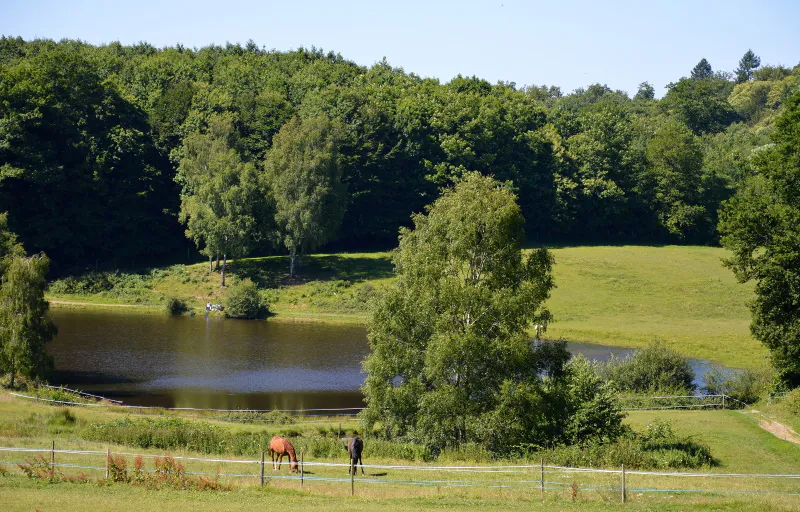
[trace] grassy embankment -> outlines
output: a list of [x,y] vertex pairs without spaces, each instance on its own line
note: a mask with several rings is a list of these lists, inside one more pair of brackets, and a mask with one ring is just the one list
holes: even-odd
[[[664,247],[616,246],[554,248],[556,287],[548,304],[557,319],[547,333],[548,337],[619,346],[643,346],[654,340],[661,340],[688,356],[712,360],[733,367],[742,367],[763,362],[768,352],[748,333],[749,315],[746,304],[752,295],[752,286],[738,284],[730,271],[720,264],[727,252],[720,248],[672,246]],[[276,320],[291,320],[360,323],[365,321],[367,308],[376,291],[392,279],[392,268],[389,253],[354,253],[330,255],[314,255],[304,258],[298,280],[290,281],[287,277],[288,262],[284,256],[236,260],[229,265],[230,285],[242,277],[252,278],[264,291]],[[152,269],[141,274],[120,276],[112,289],[94,294],[49,294],[54,307],[79,307],[76,302],[95,307],[104,304],[128,304],[143,312],[161,312],[164,296],[171,295],[185,298],[195,311],[202,312],[207,301],[224,303],[228,288],[219,288],[219,273],[209,273],[208,263]]]
[[[557,490],[540,495],[537,488],[538,472],[517,474],[491,473],[408,472],[397,469],[367,469],[367,475],[356,480],[356,497],[349,497],[349,483],[343,467],[309,466],[305,486],[301,489],[298,480],[275,478],[288,476],[285,469],[279,475],[267,468],[267,486],[259,489],[256,478],[224,479],[234,484],[233,491],[213,492],[162,489],[156,491],[124,484],[62,483],[51,484],[23,477],[11,462],[21,459],[20,455],[1,451],[0,491],[8,510],[84,510],[90,506],[96,510],[127,509],[135,502],[137,510],[162,510],[166,507],[199,510],[239,510],[266,505],[267,500],[280,501],[281,506],[332,511],[362,509],[413,510],[490,508],[496,510],[610,510],[617,509],[619,474],[547,473],[546,478],[568,482]],[[637,430],[656,419],[672,420],[675,431],[709,445],[720,466],[701,470],[706,473],[800,473],[800,449],[760,429],[752,416],[736,411],[636,411],[625,420]],[[750,493],[753,489],[792,490],[793,482],[759,479],[672,478],[628,475],[628,488],[713,489],[718,493],[646,493],[630,491],[630,510],[682,510],[693,508],[708,510],[796,510],[800,501],[795,495]],[[60,421],[63,409],[17,399],[4,392],[0,393],[0,446],[47,448],[54,439],[58,449],[103,450],[107,444],[85,439],[86,425],[129,418],[161,417],[161,412],[142,413],[94,408],[72,408],[73,422]],[[230,432],[278,432],[286,426],[224,421],[205,414],[200,418],[184,413],[170,412],[186,421],[209,423]],[[290,425],[303,436],[295,438],[295,446],[308,446],[318,435],[319,428],[331,425],[322,421]],[[58,462],[103,467],[103,456],[56,454]],[[417,465],[421,462],[383,456],[367,458],[366,464]],[[164,451],[128,445],[110,444],[112,452],[159,454]],[[220,472],[258,474],[257,466],[223,465]],[[471,486],[407,485],[408,480],[420,482],[443,481],[467,481]],[[220,465],[186,461],[187,471],[213,471]],[[256,454],[221,453],[214,457],[258,459]],[[209,457],[208,454],[177,449],[171,455]],[[470,464],[486,462],[466,458],[435,463]],[[342,452],[337,456],[312,458],[344,463],[346,455]],[[88,471],[93,481],[102,476],[102,471]],[[350,431],[356,424],[345,420],[343,427]],[[62,468],[63,473],[77,473],[78,469]],[[319,481],[314,478],[337,478],[341,481]],[[510,484],[510,488],[493,488],[498,484]]]

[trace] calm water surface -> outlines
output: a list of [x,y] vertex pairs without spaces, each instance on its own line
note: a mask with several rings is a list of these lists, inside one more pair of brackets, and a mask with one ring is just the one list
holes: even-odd
[[[284,409],[355,407],[364,406],[359,388],[365,379],[360,364],[369,351],[364,328],[320,323],[294,323],[160,315],[145,315],[117,312],[54,310],[50,313],[59,329],[57,339],[47,347],[55,359],[56,383],[121,400],[128,404],[173,407]],[[569,344],[570,352],[585,354],[589,359],[606,360],[613,354],[621,358],[631,352],[622,348]],[[692,360],[695,371],[701,376],[708,367],[707,361]]]

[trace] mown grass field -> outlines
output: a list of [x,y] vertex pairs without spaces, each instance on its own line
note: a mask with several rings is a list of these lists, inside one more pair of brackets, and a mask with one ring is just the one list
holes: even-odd
[[[720,248],[683,246],[650,247],[638,246],[559,247],[552,251],[556,261],[554,272],[557,286],[547,304],[556,317],[546,336],[583,342],[620,346],[643,346],[658,339],[689,356],[711,360],[733,368],[762,364],[768,353],[750,334],[747,302],[752,296],[752,284],[738,284],[730,271],[721,265],[727,251]],[[249,258],[231,262],[229,266],[229,285],[241,278],[249,277],[263,289],[275,316],[270,320],[365,323],[369,305],[376,292],[393,278],[389,252],[369,253],[320,254],[304,257],[297,280],[288,280],[288,262],[286,257]],[[185,298],[195,311],[202,312],[206,302],[224,303],[229,286],[221,289],[219,273],[210,273],[207,262],[191,265],[178,265],[141,272],[145,279],[127,279],[110,291],[87,295],[49,294],[56,307],[82,307],[58,302],[88,303],[89,307],[108,307],[102,304],[130,304],[136,312],[159,312],[167,294]]]
[[[619,473],[599,474],[547,472],[548,490],[542,497],[537,484],[540,473],[535,468],[515,473],[499,472],[471,474],[445,471],[425,472],[367,468],[367,475],[356,478],[355,496],[350,496],[350,486],[345,467],[308,466],[303,488],[297,478],[287,479],[286,467],[278,474],[267,468],[267,486],[259,488],[256,464],[245,467],[186,461],[187,471],[249,472],[254,478],[222,478],[234,484],[230,491],[153,490],[122,483],[97,485],[103,471],[90,471],[91,483],[50,483],[25,477],[11,464],[21,455],[0,451],[0,495],[3,499],[3,510],[58,510],[64,512],[91,509],[100,510],[130,509],[145,510],[241,510],[277,506],[313,510],[440,510],[444,509],[535,510],[617,510],[619,506]],[[656,419],[671,420],[676,431],[693,436],[710,446],[719,466],[701,470],[705,473],[800,473],[800,448],[783,441],[760,429],[754,419],[740,411],[634,411],[625,420],[637,430]],[[776,493],[759,493],[752,490],[796,490],[795,482],[757,479],[670,478],[628,474],[629,510],[798,510],[800,497]],[[106,445],[81,438],[75,428],[48,422],[60,412],[57,407],[21,400],[4,392],[0,393],[0,446],[48,448],[54,439],[57,449],[104,450]],[[165,414],[154,410],[145,415],[131,411],[73,407],[78,424]],[[275,430],[275,426],[214,420],[206,414],[169,413],[193,421],[208,421],[231,431]],[[103,466],[104,455],[71,455],[58,453],[57,461],[82,465]],[[160,450],[110,444],[112,452],[163,454]],[[365,460],[365,464],[425,465],[411,460],[383,458]],[[324,422],[293,425],[310,437]],[[645,492],[644,488],[712,490],[716,492]],[[467,460],[437,461],[427,464],[469,465],[487,462]],[[210,455],[175,449],[171,455],[203,457]],[[215,455],[224,459],[258,459],[254,456]],[[28,432],[18,426],[29,423],[32,416],[39,420]],[[344,464],[346,457],[343,451],[340,457],[322,460]],[[523,464],[531,461],[500,461],[487,464]],[[465,482],[469,485],[425,484],[433,482]],[[345,419],[343,428],[350,430],[357,425]],[[62,468],[65,473],[78,469]]]

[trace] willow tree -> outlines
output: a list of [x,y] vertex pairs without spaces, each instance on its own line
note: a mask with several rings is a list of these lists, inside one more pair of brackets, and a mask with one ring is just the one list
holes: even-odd
[[265,174],[268,189],[275,208],[275,219],[280,239],[290,253],[290,278],[295,276],[297,254],[316,248],[330,240],[340,227],[346,206],[347,190],[343,183],[338,151],[340,126],[323,116],[306,119],[293,118],[283,126],[273,139],[273,146],[266,157]]
[[52,368],[52,359],[45,350],[46,344],[50,342],[57,332],[55,325],[45,315],[49,305],[44,296],[46,285],[45,276],[49,268],[49,259],[42,254],[28,258],[18,256],[10,259],[0,287],[0,365],[4,371],[10,373],[10,387],[14,387],[16,373],[20,373],[28,378],[44,378]]
[[[502,452],[526,443],[543,444],[548,440],[566,440],[567,432],[586,432],[586,424],[567,429],[570,419],[596,417],[591,414],[574,414],[580,402],[592,403],[600,387],[597,379],[568,380],[586,374],[585,368],[563,366],[569,356],[563,346],[533,345],[529,331],[534,325],[546,326],[552,317],[544,303],[554,285],[551,270],[553,259],[545,248],[523,255],[524,221],[514,193],[505,185],[472,172],[428,207],[428,214],[413,215],[414,229],[402,229],[394,260],[397,278],[374,307],[367,332],[372,351],[363,364],[368,374],[363,388],[367,405],[362,417],[366,428],[388,438],[403,437],[424,443],[435,449],[476,440]],[[607,399],[601,409],[609,411],[598,424],[619,425],[619,419]],[[571,389],[585,389],[580,400],[571,400],[568,395]],[[556,381],[542,381],[545,373]]]

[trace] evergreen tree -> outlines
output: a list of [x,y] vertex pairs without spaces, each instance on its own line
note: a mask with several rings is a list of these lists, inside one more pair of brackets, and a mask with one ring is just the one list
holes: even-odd
[[697,80],[701,79],[705,79],[713,77],[713,71],[711,66],[709,62],[703,57],[691,71],[691,78]]
[[760,66],[760,57],[756,56],[751,49],[749,49],[740,60],[739,65],[735,72],[736,74],[736,83],[742,83],[751,79],[754,70]]
[[644,100],[653,100],[655,97],[655,90],[653,86],[647,82],[644,82],[639,85],[638,90],[633,99]]

